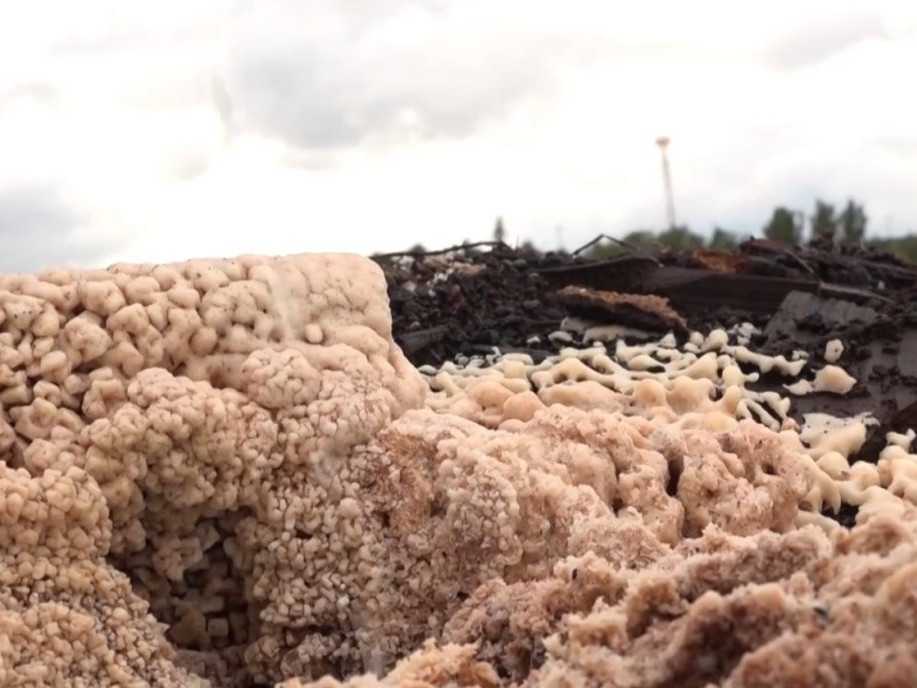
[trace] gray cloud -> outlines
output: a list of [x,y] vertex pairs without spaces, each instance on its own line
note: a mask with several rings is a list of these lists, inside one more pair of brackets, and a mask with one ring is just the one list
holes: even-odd
[[833,55],[865,39],[886,37],[886,33],[879,16],[874,13],[855,13],[846,15],[840,14],[825,17],[824,21],[814,25],[806,26],[783,37],[772,45],[767,56],[771,64],[781,69],[792,70],[819,63]]
[[226,139],[230,139],[235,132],[235,126],[232,100],[224,81],[220,76],[216,75],[211,78],[211,97],[213,105],[220,117],[225,131]]
[[105,257],[112,247],[104,242],[79,235],[79,228],[83,219],[80,213],[67,205],[56,190],[47,186],[25,186],[0,191],[0,244],[3,248],[0,252],[0,272],[29,272],[58,265],[93,265]]
[[[401,134],[425,138],[466,136],[548,82],[550,61],[560,54],[539,37],[505,35],[497,40],[486,26],[453,31],[453,20],[436,4],[393,0],[376,7],[371,13],[347,12],[345,2],[343,13],[314,22],[319,26],[326,24],[331,30],[273,31],[269,37],[246,28],[236,36],[230,55],[226,83],[234,110],[248,126],[304,149],[329,149],[357,144],[372,136],[384,137]],[[308,24],[292,16],[287,19],[294,27]]]

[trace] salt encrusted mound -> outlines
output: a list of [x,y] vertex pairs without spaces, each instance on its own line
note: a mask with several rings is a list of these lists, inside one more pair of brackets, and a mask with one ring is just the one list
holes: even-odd
[[[896,685],[916,667],[912,574],[917,573],[917,455],[907,453],[912,435],[893,436],[878,465],[847,462],[861,440],[856,423],[818,435],[818,446],[807,446],[787,415],[788,401],[747,391],[741,363],[798,375],[797,362],[758,356],[718,332],[691,342],[693,359],[677,353],[669,338],[655,345],[569,353],[540,367],[508,359],[482,378],[437,373],[434,395],[392,342],[383,275],[372,262],[351,256],[297,256],[280,259],[255,258],[0,278],[0,684],[47,686],[173,686],[214,685],[354,685],[604,685],[635,686]],[[858,526],[850,532],[819,514],[844,502],[859,507]]]
[[[23,685],[189,685],[191,678],[174,661],[238,673],[241,664],[260,681],[327,670],[324,648],[351,645],[347,666],[363,666],[355,633],[373,613],[347,597],[352,588],[370,579],[375,553],[357,525],[361,490],[348,473],[354,446],[366,442],[406,410],[422,404],[424,384],[392,341],[384,278],[374,263],[354,256],[317,256],[270,259],[248,257],[230,261],[196,261],[170,266],[117,266],[105,271],[0,277],[0,487],[3,596],[0,600],[0,676],[26,681]],[[168,639],[185,650],[178,656],[151,613],[170,627]],[[221,652],[202,658],[194,650]]]

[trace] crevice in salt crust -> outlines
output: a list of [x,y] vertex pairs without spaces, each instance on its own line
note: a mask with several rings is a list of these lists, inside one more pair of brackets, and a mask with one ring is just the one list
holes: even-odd
[[[834,685],[904,686],[917,668],[913,576],[917,574],[917,455],[909,454],[910,435],[891,436],[877,466],[848,462],[859,421],[829,430],[808,448],[787,415],[789,400],[749,391],[739,362],[798,375],[801,361],[760,357],[722,334],[692,335],[688,356],[669,337],[654,345],[565,352],[545,366],[506,356],[493,366],[437,372],[434,395],[392,342],[383,275],[371,261],[349,256],[297,256],[280,259],[255,258],[0,278],[0,684],[63,686],[140,686],[347,685],[747,686]],[[843,502],[860,506],[852,531],[819,515]]]

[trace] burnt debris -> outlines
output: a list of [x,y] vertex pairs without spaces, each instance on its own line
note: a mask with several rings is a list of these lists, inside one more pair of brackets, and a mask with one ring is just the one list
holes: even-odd
[[[877,439],[900,424],[901,415],[917,402],[917,268],[887,254],[856,247],[789,247],[767,240],[748,240],[732,253],[706,249],[680,253],[663,251],[652,254],[622,244],[620,257],[593,261],[584,255],[594,240],[574,254],[515,250],[500,242],[486,242],[429,252],[416,251],[375,257],[387,276],[395,339],[415,365],[438,365],[458,357],[522,350],[537,360],[568,346],[585,346],[584,329],[568,326],[574,320],[625,327],[628,340],[651,339],[668,330],[681,339],[691,330],[731,329],[747,322],[759,328],[749,345],[765,353],[786,354],[797,348],[815,353],[805,371],[825,364],[821,353],[829,340],[840,339],[846,347],[839,363],[861,382],[849,395],[814,394],[793,400],[799,414],[817,411],[847,416],[870,410],[882,424],[870,430]],[[784,380],[763,376],[758,388],[779,390]]]

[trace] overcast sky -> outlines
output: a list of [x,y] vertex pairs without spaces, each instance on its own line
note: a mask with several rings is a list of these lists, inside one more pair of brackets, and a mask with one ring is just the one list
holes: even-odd
[[757,232],[777,203],[809,209],[816,196],[841,203],[850,195],[865,203],[873,233],[917,231],[917,2],[897,2],[542,2],[478,0],[192,1],[172,2],[23,2],[4,14],[0,34],[0,270],[30,270],[60,264],[103,266],[119,260],[158,262],[196,256],[340,250],[364,253],[487,238],[498,215],[503,215],[510,240],[532,239],[542,247],[574,247],[600,232],[617,234],[665,223],[657,135],[669,135],[678,220],[706,233],[716,224],[744,233]]

